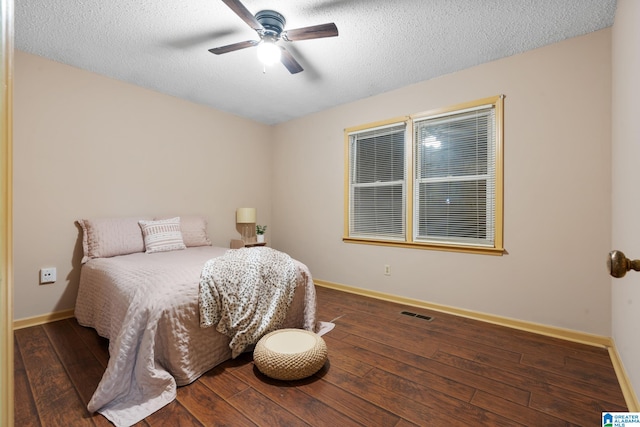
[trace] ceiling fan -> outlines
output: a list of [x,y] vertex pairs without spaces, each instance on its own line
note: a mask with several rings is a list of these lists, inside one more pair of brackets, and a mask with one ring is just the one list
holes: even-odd
[[225,4],[253,29],[259,34],[261,40],[250,40],[210,49],[211,53],[218,55],[258,45],[258,56],[263,63],[267,65],[280,61],[292,75],[303,71],[302,67],[285,47],[276,43],[281,40],[289,42],[312,39],[338,36],[338,29],[334,23],[329,23],[289,30],[284,30],[286,22],[284,16],[273,10],[262,10],[254,15],[238,0],[222,0]]

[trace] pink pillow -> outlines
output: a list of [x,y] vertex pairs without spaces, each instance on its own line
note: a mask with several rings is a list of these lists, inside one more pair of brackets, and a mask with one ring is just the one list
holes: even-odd
[[81,263],[85,263],[89,260],[95,258],[110,257],[144,251],[144,243],[143,236],[138,223],[142,218],[138,217],[136,218],[112,218],[84,219],[76,220],[83,230],[82,240],[84,253]]
[[[211,246],[212,244],[207,234],[207,219],[201,216],[189,215],[187,216],[180,216],[180,224],[183,240],[186,247],[207,246]],[[154,218],[154,220],[167,219],[165,216],[160,218]]]

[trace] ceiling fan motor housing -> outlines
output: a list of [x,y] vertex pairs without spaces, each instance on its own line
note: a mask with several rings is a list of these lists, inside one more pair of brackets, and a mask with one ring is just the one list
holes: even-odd
[[274,37],[279,37],[285,26],[286,22],[285,17],[279,13],[275,11],[271,10],[263,10],[256,13],[255,17],[258,22],[263,26],[265,30],[265,34]]

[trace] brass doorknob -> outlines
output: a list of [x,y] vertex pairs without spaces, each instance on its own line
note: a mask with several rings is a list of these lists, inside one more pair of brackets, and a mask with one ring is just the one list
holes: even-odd
[[623,252],[616,250],[610,252],[607,261],[607,266],[609,270],[611,276],[618,278],[625,276],[626,272],[632,269],[635,271],[640,271],[640,260],[630,260],[625,256]]

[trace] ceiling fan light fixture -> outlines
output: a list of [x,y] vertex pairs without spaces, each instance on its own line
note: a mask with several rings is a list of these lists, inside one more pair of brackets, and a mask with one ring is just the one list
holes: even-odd
[[281,55],[281,51],[279,47],[272,41],[263,40],[257,47],[257,55],[260,61],[265,65],[269,66],[274,64],[280,61]]
[[241,0],[222,0],[230,9],[258,34],[261,40],[249,40],[209,49],[211,53],[218,55],[256,46],[258,58],[264,65],[263,72],[266,72],[266,66],[280,61],[291,74],[296,74],[303,71],[303,67],[299,64],[291,53],[282,45],[277,45],[278,41],[290,42],[313,39],[338,36],[338,29],[334,23],[329,23],[285,30],[286,20],[283,15],[273,10],[262,10],[254,15],[242,4]]

